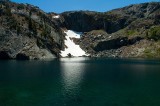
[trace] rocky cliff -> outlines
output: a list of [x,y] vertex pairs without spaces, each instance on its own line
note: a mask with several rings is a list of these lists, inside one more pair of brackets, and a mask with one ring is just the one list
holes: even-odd
[[11,2],[8,0],[1,0],[0,3],[0,59],[40,59],[51,58],[60,57],[60,51],[63,47],[63,39],[64,35],[62,29],[58,26],[56,24],[51,17],[37,7],[27,4],[19,4]]
[[[65,20],[63,23],[63,24],[67,29],[71,29],[75,31],[82,32],[86,32],[94,30],[104,30],[108,33],[112,33],[124,28],[128,26],[133,22],[137,21],[141,19],[146,20],[152,20],[155,24],[159,24],[160,23],[158,17],[159,19],[160,3],[156,2],[152,2],[154,3],[146,3],[135,5],[131,5],[123,8],[117,9],[107,12],[102,13],[98,12],[90,11],[75,11],[65,12],[61,14],[64,18]],[[150,25],[149,25],[147,26],[152,26]]]

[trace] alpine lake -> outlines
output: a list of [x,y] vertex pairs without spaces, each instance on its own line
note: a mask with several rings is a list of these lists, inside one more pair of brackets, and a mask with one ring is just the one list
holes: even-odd
[[160,106],[160,60],[156,59],[124,59],[102,58],[65,58],[49,60],[38,60],[22,61],[10,60],[0,61],[0,106]]

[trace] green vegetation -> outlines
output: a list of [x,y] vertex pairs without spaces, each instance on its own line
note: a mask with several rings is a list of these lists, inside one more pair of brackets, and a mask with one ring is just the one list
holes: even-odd
[[158,55],[159,57],[160,55],[160,49],[159,47],[156,51]]
[[47,38],[47,35],[50,35],[51,31],[50,27],[48,25],[44,25],[41,35],[42,37]]
[[10,8],[7,8],[5,13],[6,13],[7,16],[11,16],[12,15],[11,10]]
[[133,30],[132,30],[126,30],[127,37],[128,36],[134,35],[137,31]]
[[47,34],[47,33],[46,29],[43,29],[41,34],[41,38],[42,37],[46,38]]
[[21,10],[25,8],[24,5],[19,5],[18,4],[17,9]]
[[33,12],[37,12],[39,11],[35,8],[31,8],[31,10],[29,11]]
[[45,48],[44,42],[40,39],[37,39],[37,43],[38,47]]
[[125,29],[121,29],[115,33],[124,37],[133,37],[139,35],[140,35],[138,30],[137,29],[133,29],[123,28]]
[[144,57],[151,58],[160,58],[160,48],[159,44],[160,46],[160,41],[159,41],[155,43],[154,43],[150,46],[145,49],[144,52]]
[[160,48],[156,49],[157,50],[153,50],[149,48],[144,51],[144,56],[148,58],[154,58],[158,57],[159,59],[160,55]]
[[33,35],[37,35],[37,30],[36,23],[33,21],[32,20],[30,17],[28,25],[30,31],[31,31],[35,34]]
[[6,20],[7,18],[9,28],[11,29],[9,30],[16,30],[18,23],[15,19],[14,17],[7,17]]
[[102,35],[107,34],[106,31],[102,30],[93,30],[89,32],[90,34],[95,35]]
[[35,36],[36,34],[37,36],[37,30],[36,23],[34,22],[32,22],[32,30]]
[[152,39],[156,41],[159,40],[160,40],[160,26],[156,26],[158,27],[154,27],[150,29],[147,33],[147,35],[146,35],[148,39]]
[[155,52],[152,52],[154,51],[149,48],[148,48],[144,50],[144,56],[148,58],[153,58],[155,54]]

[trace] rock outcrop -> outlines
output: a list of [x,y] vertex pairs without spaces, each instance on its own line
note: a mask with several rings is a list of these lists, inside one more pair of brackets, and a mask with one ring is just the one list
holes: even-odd
[[19,4],[8,1],[1,0],[0,3],[0,51],[1,53],[0,58],[13,59],[40,59],[51,58],[60,57],[60,52],[63,47],[64,38],[64,34],[62,30],[49,16],[49,15],[44,12],[37,7],[27,4]]
[[[159,24],[160,22],[158,18],[160,17],[160,12],[159,14],[160,8],[160,3],[156,2],[151,2],[153,3],[146,3],[134,5],[131,5],[123,8],[117,9],[107,12],[102,13],[98,12],[90,11],[73,11],[65,12],[61,14],[64,18],[64,20],[62,26],[64,26],[68,29],[71,29],[75,31],[82,32],[86,32],[94,30],[99,30],[103,29],[104,30],[108,33],[112,33],[124,28],[131,24],[133,24],[131,23],[140,19],[147,20],[152,19],[150,20],[154,19],[154,24]],[[149,25],[148,25],[149,27],[151,26]]]

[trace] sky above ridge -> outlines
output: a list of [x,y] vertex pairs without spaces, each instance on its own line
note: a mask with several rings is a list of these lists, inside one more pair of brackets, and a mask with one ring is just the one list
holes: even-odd
[[160,0],[10,0],[12,1],[20,3],[27,3],[37,6],[41,9],[46,12],[53,12],[60,13],[65,11],[80,10],[88,10],[93,11],[104,12],[114,9],[126,6],[132,4],[136,4],[140,3],[157,1],[160,2]]

